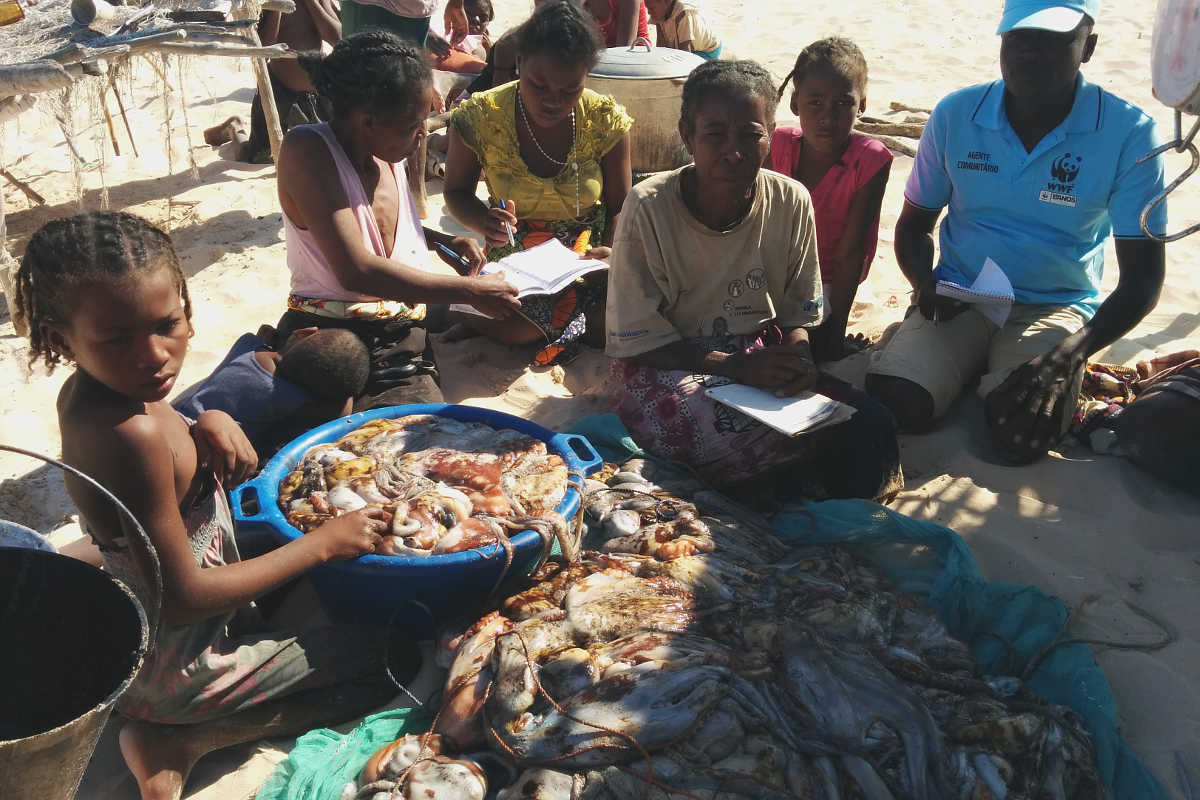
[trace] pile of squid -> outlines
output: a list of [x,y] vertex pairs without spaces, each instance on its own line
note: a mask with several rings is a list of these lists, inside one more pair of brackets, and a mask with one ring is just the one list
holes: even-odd
[[432,415],[412,415],[400,418],[372,420],[332,443],[311,447],[279,485],[278,503],[289,524],[307,533],[335,516],[370,506],[381,507],[390,528],[374,552],[381,555],[425,556],[464,551],[500,543],[511,561],[510,531],[535,528],[549,546],[557,539],[565,552],[574,557],[579,547],[568,535],[566,521],[554,511],[564,498],[569,472],[560,456],[548,452],[545,443],[516,431]]
[[606,469],[586,487],[587,548],[577,560],[549,560],[493,610],[443,646],[452,659],[440,707],[430,732],[404,736],[379,750],[341,798],[370,800],[459,798],[513,800],[655,798],[850,800],[1080,800],[1106,796],[1090,739],[1074,711],[1042,702],[1016,678],[981,676],[967,646],[951,636],[936,614],[914,596],[897,593],[881,573],[837,546],[790,546],[776,538],[762,518],[666,466],[637,461]]

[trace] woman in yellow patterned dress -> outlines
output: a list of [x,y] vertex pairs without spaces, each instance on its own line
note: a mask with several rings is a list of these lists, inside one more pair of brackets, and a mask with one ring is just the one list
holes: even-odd
[[[606,260],[620,209],[632,182],[628,133],[633,121],[619,104],[582,86],[588,72],[598,59],[601,43],[592,17],[568,0],[542,3],[515,34],[520,79],[469,98],[451,117],[444,193],[448,210],[459,222],[485,238],[487,258],[492,261],[555,237],[582,255]],[[484,334],[508,344],[544,343],[535,361],[542,364],[565,360],[575,353],[581,343],[603,343],[605,272],[598,272],[555,295],[522,297],[521,315],[501,321],[472,316],[469,323]],[[486,205],[475,194],[482,171],[491,197]]]

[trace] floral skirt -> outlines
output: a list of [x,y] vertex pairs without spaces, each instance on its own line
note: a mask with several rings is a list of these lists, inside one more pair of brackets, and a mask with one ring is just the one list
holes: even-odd
[[836,378],[822,374],[813,390],[854,407],[857,412],[846,422],[804,435],[789,437],[706,396],[705,389],[735,382],[728,378],[676,370],[657,370],[618,359],[613,361],[613,374],[617,388],[616,411],[638,444],[655,455],[691,465],[704,479],[717,486],[740,483],[789,464],[782,488],[784,493],[811,498],[844,497],[880,498],[894,493],[902,484],[895,424],[889,411],[871,397]]

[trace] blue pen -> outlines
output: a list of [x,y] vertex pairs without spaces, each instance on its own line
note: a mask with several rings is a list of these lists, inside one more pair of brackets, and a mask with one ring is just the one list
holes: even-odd
[[[508,236],[510,247],[515,247],[515,241],[512,226],[505,222],[505,226]],[[502,210],[507,210],[504,198],[499,200],[499,205]]]
[[435,242],[435,247],[442,253],[458,263],[469,272],[471,268],[470,262],[465,258],[444,244],[439,242]]

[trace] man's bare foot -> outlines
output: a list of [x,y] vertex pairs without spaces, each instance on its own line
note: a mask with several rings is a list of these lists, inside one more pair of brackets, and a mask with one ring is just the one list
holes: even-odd
[[143,800],[180,800],[187,778],[199,756],[194,750],[186,733],[176,726],[169,726],[130,720],[125,723],[119,734],[119,744],[125,763],[135,777]]

